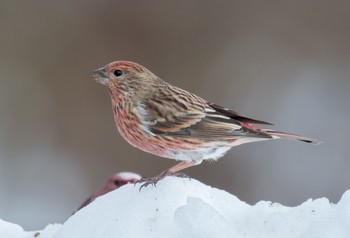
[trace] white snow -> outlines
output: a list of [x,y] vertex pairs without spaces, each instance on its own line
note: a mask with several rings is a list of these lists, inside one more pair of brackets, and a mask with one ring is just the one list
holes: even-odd
[[[85,238],[94,237],[102,238],[125,237],[193,237],[270,237],[287,238],[291,237],[312,238],[350,238],[350,191],[346,191],[338,204],[332,204],[325,198],[307,201],[296,207],[288,207],[275,203],[262,201],[253,206],[249,205],[228,193],[205,185],[194,179],[188,179],[168,177],[158,183],[156,187],[149,186],[139,191],[140,184],[135,186],[131,184],[127,185],[96,199],[93,203],[82,209],[69,218],[63,225],[57,224],[48,226],[36,237],[43,238]],[[25,232],[20,226],[0,220],[0,237],[23,238],[34,237],[35,232]]]
[[24,231],[23,228],[18,225],[4,221],[0,219],[0,237],[3,238],[37,238],[35,237],[42,238],[53,238],[56,233],[62,228],[62,224],[51,224],[45,227],[45,229],[41,231]]

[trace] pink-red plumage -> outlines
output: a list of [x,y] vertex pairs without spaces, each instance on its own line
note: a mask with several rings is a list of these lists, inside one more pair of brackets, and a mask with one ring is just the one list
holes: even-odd
[[140,179],[141,179],[141,176],[135,173],[129,172],[121,172],[113,175],[107,180],[103,187],[96,192],[81,204],[78,209],[79,210],[92,202],[98,197],[102,196],[112,191],[117,189],[125,184],[134,183]]
[[298,140],[318,144],[316,140],[292,134],[261,128],[251,124],[270,125],[270,123],[246,117],[228,109],[207,101],[192,93],[166,83],[144,67],[136,63],[125,61],[116,61],[96,70],[92,74],[95,79],[108,87],[110,93],[115,121],[120,134],[132,145],[147,152],[163,157],[182,161],[181,163],[163,172],[162,176],[175,173],[187,167],[199,164],[204,160],[216,160],[223,156],[231,147],[246,143],[281,138]]

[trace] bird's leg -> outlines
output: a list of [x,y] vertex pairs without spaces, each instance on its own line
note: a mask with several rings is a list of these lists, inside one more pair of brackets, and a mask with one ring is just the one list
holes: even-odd
[[146,187],[151,184],[155,186],[157,182],[166,177],[167,176],[185,177],[190,178],[186,174],[180,173],[177,172],[180,171],[189,167],[197,165],[201,163],[203,161],[199,160],[201,161],[183,161],[168,169],[164,171],[157,176],[152,178],[146,178],[144,177],[137,181],[136,183],[145,183],[140,187],[140,191],[143,187]]
[[183,161],[179,163],[172,167],[167,170],[163,171],[159,176],[164,176],[162,177],[168,176],[185,177],[190,177],[183,173],[177,173],[180,171],[189,167],[197,165],[201,163],[203,161]]

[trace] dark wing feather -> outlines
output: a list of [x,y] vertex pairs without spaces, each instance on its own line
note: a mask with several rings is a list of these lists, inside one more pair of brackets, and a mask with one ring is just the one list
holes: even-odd
[[157,100],[149,99],[142,102],[139,102],[137,108],[139,116],[140,114],[141,123],[147,127],[152,133],[158,134],[177,133],[182,134],[187,134],[186,129],[197,123],[201,121],[205,116],[200,108],[193,108],[186,110],[180,107],[177,100]]
[[191,137],[192,136],[211,139],[232,139],[245,137],[266,138],[271,138],[271,136],[261,131],[253,130],[249,128],[243,126],[237,121],[231,118],[215,117],[211,114],[207,114],[205,118],[204,118],[199,122],[186,129],[190,132]]
[[164,95],[157,95],[157,98],[149,98],[138,103],[137,107],[138,115],[140,115],[140,120],[145,129],[155,135],[160,136],[190,137],[208,141],[231,139],[246,137],[269,138],[272,137],[263,132],[250,129],[243,126],[232,116],[228,116],[217,110],[214,111],[214,108],[209,108],[206,101],[192,94],[185,92],[187,95],[182,92],[172,94],[171,97]]
[[222,114],[241,122],[257,124],[273,125],[271,123],[259,120],[254,119],[239,115],[239,114],[231,110],[220,106],[213,103],[208,103],[209,106],[218,112],[222,113]]

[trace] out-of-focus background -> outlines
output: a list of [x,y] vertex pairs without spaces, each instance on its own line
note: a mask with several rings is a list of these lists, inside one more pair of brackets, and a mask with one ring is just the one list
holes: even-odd
[[176,162],[147,154],[130,146],[122,139],[114,125],[109,96],[106,88],[90,79],[90,71],[114,60],[131,60],[144,65],[166,81],[195,93],[211,101],[251,117],[276,123],[275,128],[320,139],[324,143],[318,146],[292,141],[277,141],[247,144],[234,148],[222,159],[215,163],[205,163],[185,171],[190,176],[210,185],[229,191],[252,205],[260,200],[268,200],[292,206],[297,205],[309,198],[327,197],[333,202],[337,202],[344,191],[350,188],[350,148],[349,144],[350,92],[350,1],[117,1],[113,0],[93,1],[80,0],[74,1],[7,1],[1,0],[0,6],[0,218],[22,225],[26,229],[42,229],[47,223],[64,222],[85,199],[102,185],[111,174],[120,171],[131,171],[153,177]]

